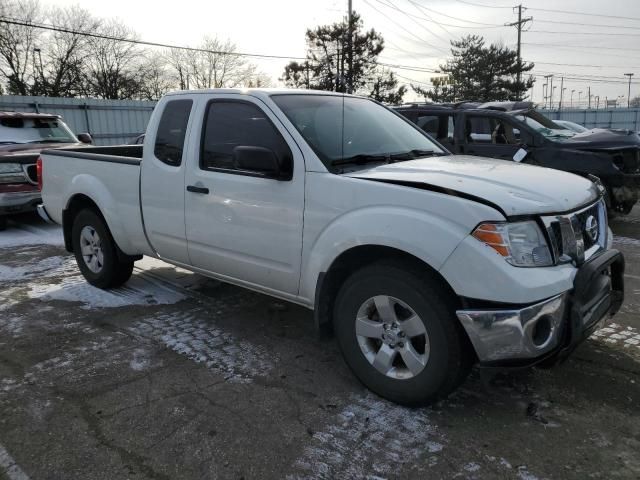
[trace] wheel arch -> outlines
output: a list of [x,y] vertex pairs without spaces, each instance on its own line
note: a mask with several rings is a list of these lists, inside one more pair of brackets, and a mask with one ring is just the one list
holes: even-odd
[[369,244],[360,245],[347,249],[335,258],[328,269],[318,275],[315,291],[314,308],[314,321],[317,329],[330,332],[333,318],[333,309],[338,290],[351,273],[367,265],[383,259],[394,259],[411,266],[417,270],[436,279],[447,292],[454,308],[458,308],[460,304],[460,299],[448,282],[440,273],[425,261],[412,254],[397,248],[382,245]]
[[137,255],[133,256],[125,254],[120,247],[114,237],[108,222],[103,213],[95,201],[87,195],[82,193],[75,193],[69,200],[66,207],[62,213],[62,226],[65,249],[69,252],[73,252],[72,228],[75,217],[83,210],[90,210],[97,214],[102,220],[116,247],[117,254],[120,261],[133,261],[141,259],[142,255]]

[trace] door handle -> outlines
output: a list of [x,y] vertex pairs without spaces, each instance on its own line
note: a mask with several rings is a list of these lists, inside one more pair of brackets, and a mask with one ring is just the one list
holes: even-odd
[[186,188],[187,191],[192,193],[207,194],[209,193],[209,189],[205,187],[201,187],[192,185],[188,185]]

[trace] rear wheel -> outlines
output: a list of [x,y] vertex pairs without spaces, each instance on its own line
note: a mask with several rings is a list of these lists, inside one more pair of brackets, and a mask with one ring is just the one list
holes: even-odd
[[377,394],[395,402],[412,406],[428,404],[445,396],[458,386],[466,377],[470,368],[472,355],[469,343],[454,314],[455,309],[449,295],[436,278],[416,269],[410,263],[384,261],[361,269],[348,278],[340,290],[335,304],[334,327],[340,347],[348,364],[362,383]]
[[126,282],[132,274],[133,262],[119,262],[115,243],[103,219],[92,210],[85,209],[78,213],[74,220],[72,228],[72,239],[74,252],[78,266],[83,275],[90,284],[103,289],[117,287]]

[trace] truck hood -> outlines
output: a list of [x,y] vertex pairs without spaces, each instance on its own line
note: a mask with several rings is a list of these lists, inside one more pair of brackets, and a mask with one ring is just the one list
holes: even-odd
[[596,200],[600,193],[594,183],[584,178],[562,171],[516,163],[512,161],[498,160],[465,155],[440,156],[395,163],[344,174],[351,177],[432,190],[463,197],[493,206],[509,217],[520,215],[555,213],[570,211]]

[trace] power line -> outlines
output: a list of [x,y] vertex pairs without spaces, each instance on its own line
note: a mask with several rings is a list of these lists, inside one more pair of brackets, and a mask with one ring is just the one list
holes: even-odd
[[184,50],[222,55],[226,55],[272,59],[302,60],[306,60],[306,57],[261,54],[253,53],[211,50],[202,48],[181,46],[120,37],[69,29],[52,25],[34,23],[17,20],[9,17],[0,17],[0,23],[22,26],[78,35],[89,37],[149,46]]
[[[443,28],[445,26],[453,28],[468,29],[475,29],[473,30],[482,29],[486,29],[505,28],[505,25],[493,24],[485,24],[490,26],[484,26],[454,25],[434,20],[434,19],[428,16],[427,19],[433,23],[439,26],[449,34],[452,33]],[[413,0],[406,0],[410,3],[416,8],[421,10],[423,14],[427,15],[425,10],[428,7],[424,7],[415,1]],[[449,18],[455,18],[454,16]],[[459,20],[462,21],[467,21],[465,20]]]
[[407,12],[392,4],[389,4],[380,0],[374,0],[379,3],[395,10],[399,12],[405,16],[432,35],[448,44],[450,40],[445,39],[438,35],[433,32],[424,25],[416,20],[416,18],[426,21],[430,20],[423,17],[418,17]]
[[565,66],[581,67],[600,68],[640,68],[640,66],[624,65],[603,65],[581,64],[555,63],[549,62],[545,62],[534,60],[530,61],[536,64],[546,65]]
[[382,15],[388,20],[396,25],[424,44],[442,52],[447,53],[447,51],[430,43],[418,36],[408,29],[395,21],[368,1],[369,0],[363,0],[366,4],[377,12]]
[[436,14],[439,15],[459,21],[460,21],[477,25],[481,25],[490,26],[496,27],[503,26],[503,25],[472,21],[471,20],[463,19],[445,14],[420,4],[421,8]]
[[591,16],[603,18],[609,18],[627,20],[635,20],[640,21],[640,17],[634,17],[620,16],[610,15],[595,13],[589,13],[573,11],[558,10],[552,9],[545,9],[535,8],[531,7],[530,10],[551,13],[560,13],[574,15],[587,16]]
[[553,20],[540,19],[536,18],[536,22],[539,23],[564,24],[562,25],[576,25],[586,27],[599,27],[606,28],[623,29],[640,30],[640,27],[628,26],[619,25],[601,24],[596,24],[580,22],[573,22]]
[[464,0],[456,0],[457,2],[473,6],[488,8],[501,9],[509,9],[514,8],[511,6],[500,6],[492,5],[480,4]]
[[[562,44],[544,43],[545,44],[537,43],[524,43],[522,44],[541,46],[546,46],[562,48],[578,48],[595,49],[616,50],[620,50],[620,47],[595,46],[582,47],[577,45],[566,45]],[[625,50],[630,51],[640,51],[640,49],[636,48],[625,48]]]
[[537,33],[553,34],[574,35],[584,35],[607,36],[640,36],[640,33],[622,33],[600,32],[579,32],[557,31],[533,30],[527,30],[528,32]]

